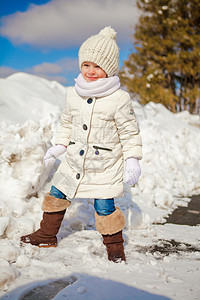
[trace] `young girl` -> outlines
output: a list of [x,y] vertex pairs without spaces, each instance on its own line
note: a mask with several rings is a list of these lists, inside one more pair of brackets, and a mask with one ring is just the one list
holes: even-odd
[[123,197],[123,178],[130,185],[136,184],[141,173],[139,161],[142,157],[141,140],[130,97],[128,93],[120,89],[120,82],[116,74],[119,67],[119,51],[116,41],[116,32],[110,27],[106,27],[97,34],[87,39],[81,46],[79,52],[79,64],[81,72],[75,81],[75,86],[67,92],[66,105],[61,117],[55,145],[48,150],[44,158],[46,166],[51,167],[58,156],[66,152],[65,157],[54,176],[50,193],[44,197],[42,208],[44,212],[40,227],[37,231],[29,235],[21,237],[21,242],[43,247],[57,246],[57,234],[67,208],[73,198],[94,198],[96,228],[103,238],[103,242],[107,249],[108,259],[115,262],[125,260],[122,231],[125,225],[125,217],[122,211],[114,203],[114,198]]

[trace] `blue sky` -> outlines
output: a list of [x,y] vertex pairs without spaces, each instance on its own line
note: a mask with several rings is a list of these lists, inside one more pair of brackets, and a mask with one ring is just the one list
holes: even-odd
[[78,51],[81,44],[85,39],[92,35],[97,33],[106,26],[111,25],[117,32],[117,40],[120,50],[120,68],[123,64],[123,60],[126,60],[133,49],[131,37],[134,31],[134,26],[137,22],[139,14],[134,0],[45,0],[0,0],[0,46],[1,50],[0,63],[0,77],[6,77],[12,73],[21,71],[30,73],[47,78],[51,80],[56,80],[65,85],[72,85],[79,72],[78,63]]

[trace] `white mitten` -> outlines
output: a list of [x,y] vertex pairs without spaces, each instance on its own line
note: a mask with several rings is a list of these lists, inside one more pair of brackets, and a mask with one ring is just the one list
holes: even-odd
[[131,157],[126,160],[125,164],[124,181],[130,185],[131,186],[135,185],[138,181],[141,174],[141,169],[139,164],[139,160],[135,158]]
[[53,146],[50,148],[49,148],[44,157],[44,161],[46,168],[52,168],[57,158],[65,152],[67,148],[63,145],[59,145],[61,144]]

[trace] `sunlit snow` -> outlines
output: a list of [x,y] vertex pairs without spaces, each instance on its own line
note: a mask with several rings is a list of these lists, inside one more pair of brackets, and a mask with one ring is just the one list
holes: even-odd
[[[174,115],[160,104],[150,103],[143,107],[133,100],[135,113],[139,123],[143,144],[143,158],[141,162],[142,174],[138,184],[131,188],[125,185],[125,197],[116,200],[116,204],[124,211],[127,221],[124,235],[127,263],[115,264],[108,261],[105,248],[100,235],[95,229],[93,199],[74,199],[66,214],[58,235],[59,243],[57,248],[42,249],[29,245],[20,248],[19,240],[21,235],[27,234],[38,228],[42,216],[41,205],[44,194],[49,191],[53,174],[60,163],[59,159],[50,174],[43,164],[43,158],[46,151],[54,142],[60,114],[64,106],[67,88],[56,82],[51,82],[45,79],[24,73],[17,73],[5,79],[0,79],[0,245],[0,299],[23,299],[22,296],[36,288],[43,299],[115,299],[197,299],[200,294],[199,284],[200,252],[190,252],[184,251],[167,255],[153,254],[147,251],[149,246],[163,240],[175,240],[182,243],[186,243],[199,247],[200,226],[193,227],[168,224],[155,226],[155,223],[164,223],[167,216],[179,205],[186,206],[191,195],[200,193],[200,121],[199,116],[191,115],[186,111]],[[54,295],[50,290],[51,284],[55,293],[56,287],[63,286]]]

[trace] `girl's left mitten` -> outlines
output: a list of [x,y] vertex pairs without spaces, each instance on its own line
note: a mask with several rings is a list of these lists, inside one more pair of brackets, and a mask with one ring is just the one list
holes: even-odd
[[126,160],[125,164],[124,181],[130,185],[131,186],[135,185],[138,181],[141,174],[141,169],[139,164],[139,160],[135,158],[131,157]]

